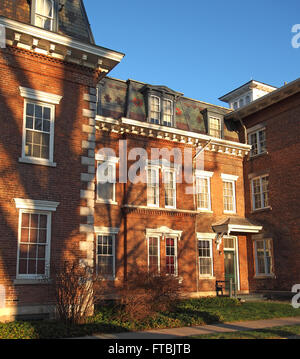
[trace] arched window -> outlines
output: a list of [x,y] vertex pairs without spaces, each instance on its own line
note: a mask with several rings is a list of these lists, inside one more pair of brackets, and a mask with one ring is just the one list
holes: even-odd
[[34,25],[35,25],[44,29],[48,30],[53,31],[54,17],[54,1],[52,0],[34,0],[35,5],[33,9],[34,11]]

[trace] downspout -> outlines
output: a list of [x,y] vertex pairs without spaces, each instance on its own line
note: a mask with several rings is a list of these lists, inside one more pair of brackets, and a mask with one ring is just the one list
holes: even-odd
[[[123,270],[124,270],[123,277],[124,285],[127,281],[127,214],[126,210],[127,198],[127,180],[123,185],[123,201],[121,209],[122,213],[123,221],[123,259],[124,257]],[[122,136],[125,141],[126,139],[126,134]]]
[[247,131],[246,127],[242,119],[238,113],[236,113],[236,116],[242,127],[244,131],[245,143],[246,144],[248,144],[248,140]]
[[[196,268],[196,288],[197,294],[199,291],[199,272],[198,253],[198,248],[197,229],[198,219],[198,215],[196,212],[195,219],[195,226],[194,230],[195,240]],[[193,158],[192,168],[193,172],[193,197],[194,211],[197,212],[197,208],[195,194],[196,193],[195,189],[196,185],[195,180],[196,178],[195,173],[196,169],[195,162],[199,154],[204,151],[206,147],[210,144],[212,140],[209,140],[205,145],[205,146],[198,151]]]

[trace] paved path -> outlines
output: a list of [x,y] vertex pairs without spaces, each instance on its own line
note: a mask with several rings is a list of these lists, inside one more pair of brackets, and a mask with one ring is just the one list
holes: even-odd
[[[288,318],[284,318],[263,320],[254,321],[235,322],[201,326],[177,328],[148,330],[140,332],[128,332],[108,334],[95,334],[92,336],[83,337],[79,339],[134,339],[183,339],[184,337],[205,334],[211,334],[229,332],[242,331],[275,327],[275,326],[300,325],[300,317],[292,317]],[[300,339],[300,336],[293,336],[293,338]]]

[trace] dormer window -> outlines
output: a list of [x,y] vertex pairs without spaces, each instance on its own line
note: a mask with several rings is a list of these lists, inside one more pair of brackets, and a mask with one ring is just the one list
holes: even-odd
[[222,138],[222,126],[221,119],[219,118],[213,117],[209,117],[209,132],[210,136],[218,138]]
[[174,104],[172,100],[166,99],[154,95],[150,95],[150,122],[156,124],[160,124],[164,126],[169,126],[170,128],[173,124]]
[[54,31],[55,16],[54,0],[33,0],[32,3],[32,17],[33,23],[34,25],[49,31]]

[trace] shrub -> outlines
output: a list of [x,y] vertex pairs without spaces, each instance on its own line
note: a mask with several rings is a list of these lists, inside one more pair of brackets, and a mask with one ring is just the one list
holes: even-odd
[[85,323],[88,317],[93,314],[93,311],[95,296],[101,296],[101,282],[93,272],[92,268],[88,267],[88,266],[73,262],[64,262],[62,267],[58,270],[54,269],[54,289],[57,311],[60,319],[66,324],[78,324]]
[[140,268],[132,271],[128,274],[128,279],[120,291],[122,310],[119,314],[126,318],[136,320],[141,320],[160,311],[168,311],[172,309],[179,299],[181,288],[178,278],[167,274],[163,272],[157,273],[144,268]]

